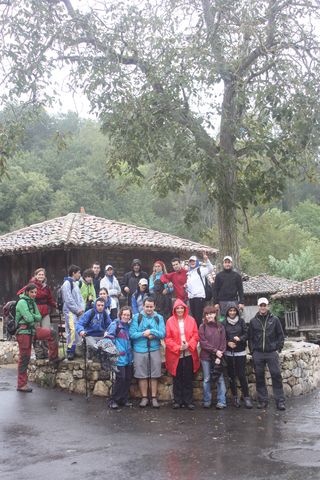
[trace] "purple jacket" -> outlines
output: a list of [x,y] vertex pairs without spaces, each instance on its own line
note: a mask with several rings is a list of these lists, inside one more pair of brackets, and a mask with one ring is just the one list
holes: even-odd
[[213,322],[206,324],[202,323],[199,328],[200,345],[201,347],[200,359],[210,361],[210,355],[218,350],[224,353],[226,349],[226,338],[225,329],[223,325]]

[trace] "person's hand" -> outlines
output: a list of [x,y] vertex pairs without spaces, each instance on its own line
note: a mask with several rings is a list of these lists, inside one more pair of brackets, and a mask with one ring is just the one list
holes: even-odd
[[173,284],[174,283],[170,282],[167,284],[169,288],[173,288]]
[[208,255],[205,253],[203,253],[203,260],[206,264],[208,260]]
[[125,286],[127,287],[124,287],[124,292],[129,293],[130,293],[130,291],[129,287]]
[[235,336],[234,339],[235,342],[239,342],[240,340],[241,339],[237,336]]
[[236,348],[236,343],[232,341],[230,341],[229,343],[228,341],[228,346],[233,349]]
[[220,358],[216,358],[215,360],[215,364],[220,365],[221,361]]
[[218,358],[222,358],[223,354],[223,352],[219,350],[217,350],[216,355]]
[[86,336],[86,332],[84,331],[82,331],[78,334],[82,337],[85,337]]
[[239,309],[240,310],[244,310],[244,304],[240,304],[238,305]]
[[150,329],[148,329],[143,332],[143,336],[148,337],[149,337],[151,333],[150,334]]
[[84,310],[79,310],[77,316],[81,316],[84,312]]
[[155,336],[151,334],[148,336],[149,341],[150,340],[151,340],[155,338]]
[[162,293],[164,295],[166,295],[168,292],[168,290],[169,289],[165,288]]

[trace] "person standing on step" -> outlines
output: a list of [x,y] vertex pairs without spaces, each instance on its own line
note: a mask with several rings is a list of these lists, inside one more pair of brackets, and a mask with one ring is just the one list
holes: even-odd
[[238,408],[240,407],[240,400],[237,393],[237,378],[239,379],[244,402],[246,408],[251,409],[252,407],[245,370],[246,368],[246,350],[248,335],[248,328],[243,318],[241,318],[237,304],[234,302],[230,302],[227,306],[224,324],[226,333],[227,348],[224,354],[227,363],[227,367],[230,386],[233,397],[233,405]]
[[220,314],[224,316],[226,312],[226,307],[229,302],[237,302],[240,310],[243,310],[244,306],[244,299],[243,284],[241,275],[233,269],[233,261],[231,256],[225,256],[223,259],[223,270],[217,273],[215,279],[213,287],[213,301],[216,307],[220,309]]
[[200,262],[196,256],[191,256],[189,259],[189,269],[187,273],[187,291],[188,295],[191,314],[195,319],[198,326],[199,327],[202,321],[203,314],[203,310],[205,306],[205,296],[206,298],[205,286],[206,276],[214,270],[214,268],[206,254],[203,254],[203,260],[206,266],[200,266]]
[[93,282],[96,294],[96,299],[99,295],[100,283],[101,277],[102,279],[101,272],[101,267],[99,262],[97,261],[93,263],[92,268],[94,275]]
[[140,279],[144,278],[148,280],[148,274],[144,271],[142,271],[142,264],[140,259],[134,259],[132,262],[132,270],[124,274],[121,284],[121,288],[124,294],[128,299],[128,305],[132,306],[131,305],[131,299],[132,295],[136,292]]
[[273,393],[276,404],[277,410],[285,410],[285,400],[279,358],[278,353],[282,350],[284,343],[284,336],[280,320],[270,312],[268,307],[269,303],[267,298],[263,297],[258,299],[259,312],[250,320],[248,339],[250,353],[252,354],[255,369],[256,381],[256,387],[258,402],[257,408],[262,409],[268,407],[268,393],[265,381],[265,367],[267,364],[272,380]]
[[174,271],[169,273],[162,274],[160,279],[163,284],[167,283],[169,287],[173,287],[174,291],[174,295],[176,299],[179,299],[186,303],[187,299],[187,294],[186,290],[187,278],[187,271],[182,264],[181,260],[177,256],[171,260],[171,264]]

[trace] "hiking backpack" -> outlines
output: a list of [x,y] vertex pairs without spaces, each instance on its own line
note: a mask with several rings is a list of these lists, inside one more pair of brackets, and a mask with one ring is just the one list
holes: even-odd
[[197,270],[197,272],[200,278],[204,288],[205,294],[205,299],[206,301],[210,301],[211,300],[213,296],[212,287],[208,281],[207,277],[205,277],[205,282],[201,274],[200,267],[198,267]]
[[18,302],[16,301],[9,301],[4,305],[3,310],[4,322],[6,326],[7,337],[8,335],[13,336],[15,335],[18,328],[18,325],[15,318],[16,314],[16,306]]
[[[64,303],[63,298],[62,289],[63,283],[62,286],[61,284],[57,290],[57,304],[58,310],[60,313],[60,315],[63,311],[63,305]],[[71,289],[71,293],[72,292],[74,285],[73,286],[73,281],[68,278],[67,280],[69,281]]]

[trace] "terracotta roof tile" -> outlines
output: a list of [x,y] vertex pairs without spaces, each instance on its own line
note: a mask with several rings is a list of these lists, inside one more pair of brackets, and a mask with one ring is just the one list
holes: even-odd
[[271,297],[278,299],[283,298],[296,297],[316,295],[320,295],[320,275],[301,282],[295,282],[291,287],[284,289]]
[[288,279],[265,274],[261,274],[256,276],[250,277],[246,280],[243,281],[244,294],[246,295],[255,294],[259,295],[264,294],[272,294],[278,292],[283,289],[290,287],[294,282]]
[[172,235],[103,218],[81,213],[71,213],[63,217],[60,217],[37,224],[0,236],[0,256],[18,253],[69,247],[117,247],[125,249],[131,248],[165,250],[175,252],[193,252],[197,254],[207,251],[209,255],[216,255],[218,250],[208,246]]

